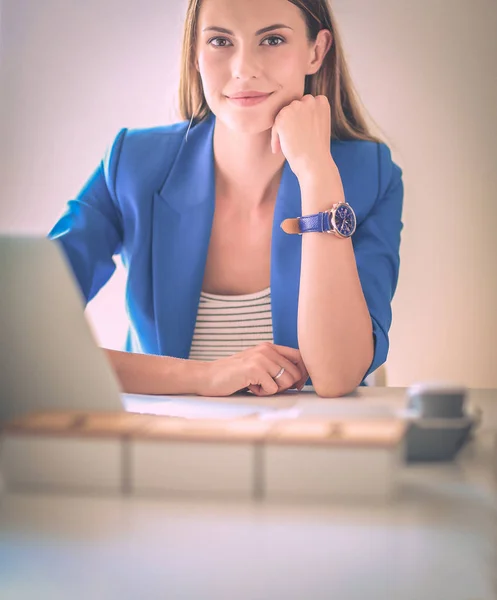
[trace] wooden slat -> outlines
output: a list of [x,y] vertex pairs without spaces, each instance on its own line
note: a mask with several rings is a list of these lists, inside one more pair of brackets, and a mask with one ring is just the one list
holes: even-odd
[[286,444],[305,444],[333,446],[355,446],[388,447],[398,445],[405,433],[406,425],[401,419],[369,420],[358,420],[320,419],[316,417],[312,419],[300,419],[276,422],[274,427],[268,434],[267,443]]
[[118,438],[127,436],[134,439],[173,440],[228,442],[263,442],[267,444],[291,444],[304,445],[388,447],[397,445],[405,434],[406,425],[404,421],[395,418],[378,420],[350,419],[345,420],[314,417],[305,419],[288,419],[264,421],[254,417],[228,420],[222,419],[190,419],[122,412],[83,413],[69,412],[48,412],[31,414],[8,423],[3,430],[11,434],[53,435],[68,437],[88,437],[92,436]]

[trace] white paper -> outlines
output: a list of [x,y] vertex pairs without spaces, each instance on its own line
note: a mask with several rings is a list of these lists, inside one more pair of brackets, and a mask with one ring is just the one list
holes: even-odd
[[254,403],[250,404],[250,399],[243,398],[242,402],[226,399],[198,398],[171,396],[128,394],[121,393],[121,399],[126,410],[132,412],[197,419],[230,419],[274,412],[278,409]]

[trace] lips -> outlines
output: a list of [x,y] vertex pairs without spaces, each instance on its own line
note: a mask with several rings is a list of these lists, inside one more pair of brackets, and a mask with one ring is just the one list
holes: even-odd
[[229,95],[228,98],[233,99],[237,99],[252,98],[268,96],[271,93],[267,93],[256,91],[247,91],[243,92],[239,92],[235,94]]
[[261,93],[255,95],[253,94],[249,96],[237,96],[239,97],[229,96],[227,97],[228,101],[234,105],[241,107],[248,107],[256,105],[261,103],[271,96],[271,93],[263,94],[259,94]]

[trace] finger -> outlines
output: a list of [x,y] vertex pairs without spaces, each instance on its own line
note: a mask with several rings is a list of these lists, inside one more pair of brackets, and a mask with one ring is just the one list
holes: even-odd
[[301,357],[297,363],[293,363],[295,368],[298,372],[297,380],[295,382],[291,387],[292,388],[301,389],[309,377],[309,374]]
[[258,378],[259,380],[259,385],[260,391],[259,395],[273,395],[279,391],[278,384],[268,372],[263,368]]
[[273,348],[279,353],[290,360],[296,365],[301,359],[301,355],[299,350],[289,347],[281,345],[275,344],[269,344],[269,347]]
[[302,360],[301,362],[300,360],[299,367],[300,371],[303,373],[301,378],[298,383],[298,387],[299,387],[303,386],[308,379],[309,378],[309,374],[306,367]]
[[273,344],[269,347],[279,352],[277,353],[286,358],[290,361],[297,366],[300,372],[299,379],[305,377],[307,373],[307,380],[308,376],[307,370],[301,356],[300,351],[289,347]]
[[[264,391],[264,390],[261,385],[257,384],[253,384],[248,387],[249,391],[256,395],[257,396],[265,397],[266,396],[274,395],[275,394],[270,394]],[[273,392],[276,393],[278,392]]]
[[[280,392],[290,388],[299,377],[295,377],[296,367],[291,363],[276,353],[275,352],[277,363],[264,355],[260,355],[261,362],[260,364],[265,373],[274,381],[277,387],[277,391]],[[281,375],[275,380],[275,376],[280,372],[282,368],[284,369]]]
[[306,370],[306,372],[305,375],[297,382],[296,383],[294,387],[297,389],[301,390],[307,381],[309,377],[309,375]]
[[278,392],[278,384],[273,379],[270,374],[276,369],[277,373],[279,369],[277,364],[273,363],[263,354],[259,354],[256,362],[251,365],[248,386],[249,390],[254,393],[261,396],[274,394]]
[[274,350],[270,349],[270,355],[267,359],[267,369],[270,375],[274,378],[281,369],[281,367],[285,369],[282,375],[276,380],[275,380],[280,388],[288,389],[294,385],[298,381],[303,377],[298,366]]
[[284,367],[282,367],[284,370],[280,376],[276,380],[275,378],[276,374],[282,370],[280,368],[276,373],[273,369],[270,373],[270,377],[271,376],[278,386],[278,391],[281,392],[285,391],[291,388],[295,385],[296,380],[294,376]]
[[304,363],[302,359],[300,359],[296,366],[297,366],[300,372],[301,377],[304,382],[308,379],[309,375]]
[[[273,360],[266,355],[261,355],[260,369],[257,373],[255,379],[256,383],[252,384],[251,390],[258,395],[269,395],[284,391],[291,388],[301,377],[300,372],[296,365],[273,350],[269,350],[276,360]],[[275,376],[282,370],[284,370],[276,380]]]
[[296,389],[300,391],[303,387],[306,381],[307,381],[307,377],[305,376],[303,376],[289,387],[288,389]]

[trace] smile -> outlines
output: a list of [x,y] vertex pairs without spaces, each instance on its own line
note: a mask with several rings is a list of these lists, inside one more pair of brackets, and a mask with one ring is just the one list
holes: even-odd
[[236,105],[244,107],[252,106],[260,103],[266,100],[271,94],[264,95],[253,97],[247,97],[235,98],[227,97],[228,100]]

